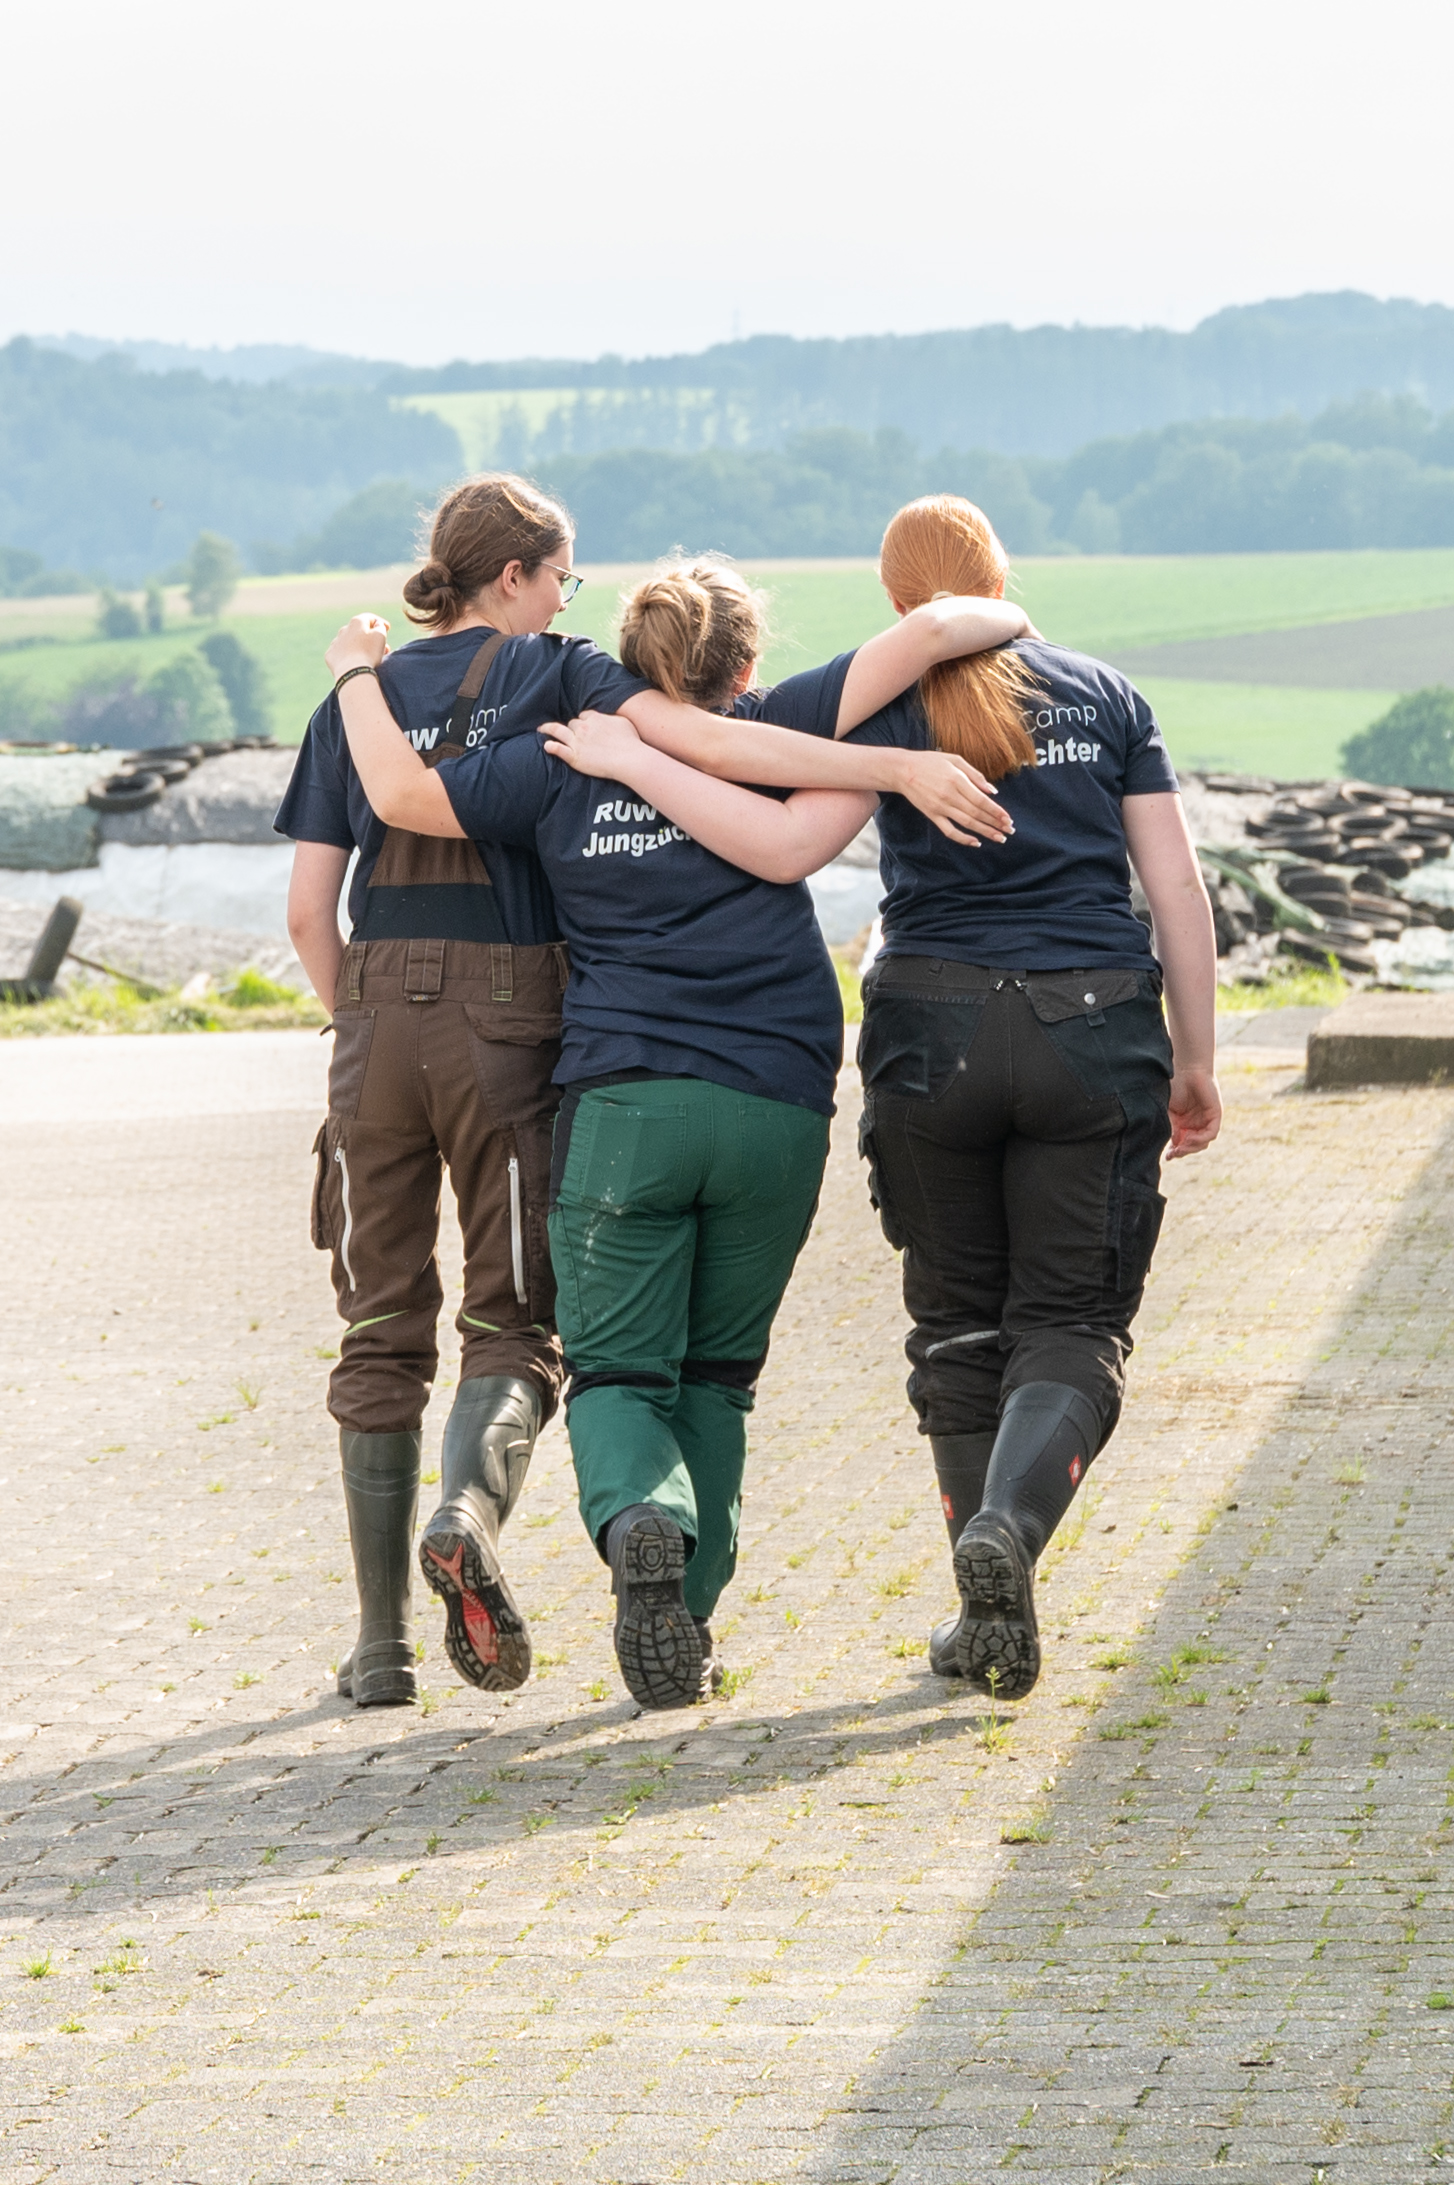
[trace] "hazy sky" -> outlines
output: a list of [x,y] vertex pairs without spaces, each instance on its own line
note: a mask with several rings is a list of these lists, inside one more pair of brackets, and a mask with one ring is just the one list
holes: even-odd
[[668,351],[754,331],[830,334],[1043,320],[1186,325],[1227,303],[1338,286],[1454,303],[1448,104],[1454,13],[1446,0],[1215,0],[1017,0],[1001,6],[885,0],[750,0],[685,7],[680,0],[415,0],[255,0],[227,9],[184,0],[59,0],[8,19],[0,187],[8,209],[0,333],[71,331],[207,343],[290,341],[404,359]]

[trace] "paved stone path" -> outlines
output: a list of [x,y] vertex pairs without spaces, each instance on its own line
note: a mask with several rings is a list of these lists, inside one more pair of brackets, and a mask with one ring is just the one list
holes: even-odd
[[[689,1715],[637,1716],[614,1676],[603,1574],[577,1526],[564,1439],[552,1428],[512,1532],[512,1570],[535,1615],[540,1677],[503,1700],[458,1689],[426,1603],[425,1710],[360,1713],[333,1697],[328,1671],[352,1635],[347,1551],[322,1391],[336,1334],[323,1264],[304,1241],[312,1111],[259,1107],[258,1073],[240,1057],[228,1113],[224,1041],[154,1041],[116,1111],[59,1123],[0,1072],[6,1257],[0,1460],[9,1638],[0,1715],[0,2175],[24,2185],[160,2180],[775,2185],[776,2180],[982,2180],[1003,2169],[1065,2184],[1222,2175],[1364,2185],[1445,2177],[1454,2154],[1454,1989],[1448,1883],[1451,1706],[1442,1589],[1449,1551],[1450,1092],[1297,1093],[1290,1069],[1234,1070],[1228,1135],[1206,1160],[1178,1166],[1125,1422],[1046,1561],[1047,1675],[1029,1702],[998,1714],[926,1674],[923,1634],[950,1601],[942,1523],[902,1398],[895,1264],[869,1220],[853,1156],[851,1083],[823,1209],[781,1322],[758,1413],[743,1563],[724,1630],[736,1691]],[[308,1088],[316,1046],[284,1038],[270,1085]]]

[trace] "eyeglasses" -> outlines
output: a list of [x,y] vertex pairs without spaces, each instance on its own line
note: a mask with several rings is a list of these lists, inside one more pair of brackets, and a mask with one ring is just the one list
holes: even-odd
[[544,563],[543,566],[559,577],[564,605],[568,606],[572,602],[585,580],[582,576],[554,564]]

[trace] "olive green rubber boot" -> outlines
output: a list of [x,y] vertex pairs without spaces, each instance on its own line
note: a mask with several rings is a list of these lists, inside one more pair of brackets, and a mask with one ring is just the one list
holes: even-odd
[[338,1671],[338,1691],[362,1706],[415,1703],[418,1693],[411,1592],[413,1535],[417,1507],[422,1437],[418,1431],[368,1435],[343,1428],[340,1434],[343,1482],[360,1608],[360,1629],[353,1649]]

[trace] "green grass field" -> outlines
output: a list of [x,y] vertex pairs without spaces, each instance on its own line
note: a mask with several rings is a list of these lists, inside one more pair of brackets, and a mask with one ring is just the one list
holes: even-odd
[[[1017,565],[1012,584],[1047,637],[1104,657],[1137,646],[1401,612],[1454,603],[1454,550],[1396,552],[1031,560]],[[1334,771],[1341,742],[1385,709],[1393,694],[1151,679],[1144,685],[1181,763],[1232,766],[1293,777]],[[224,623],[262,660],[272,688],[274,733],[294,742],[329,685],[322,650],[351,605],[385,614],[403,642],[409,630],[391,575],[378,571],[247,582]],[[769,680],[827,658],[887,626],[891,614],[870,564],[847,563],[763,570],[756,577],[770,595],[772,633],[764,667]],[[126,668],[144,674],[199,633],[184,618],[162,637],[106,644],[88,636],[85,611],[0,602],[0,687],[19,682],[49,696]],[[561,626],[613,642],[622,571],[593,572]],[[15,641],[34,636],[57,640],[21,650]]]

